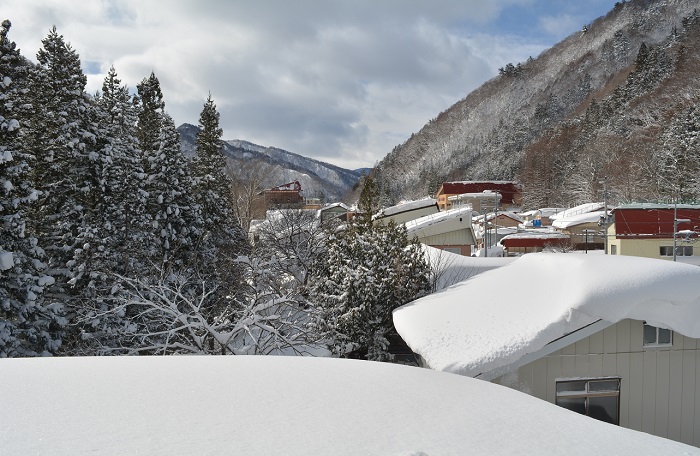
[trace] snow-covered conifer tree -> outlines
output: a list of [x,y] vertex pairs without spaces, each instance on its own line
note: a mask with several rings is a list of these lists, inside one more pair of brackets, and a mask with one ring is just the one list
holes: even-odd
[[46,273],[56,281],[46,289],[45,297],[56,308],[71,303],[80,292],[90,268],[89,262],[76,261],[82,250],[90,247],[85,244],[83,235],[90,230],[91,215],[96,210],[98,181],[102,158],[97,143],[97,130],[93,99],[85,93],[86,78],[81,69],[79,56],[53,27],[42,43],[42,47],[37,54],[38,65],[30,72],[28,98],[31,105],[31,113],[21,139],[23,149],[33,156],[32,178],[39,197],[33,208],[28,226],[46,252]]
[[678,201],[693,202],[700,200],[700,110],[692,106],[673,119],[670,126],[663,136],[664,141],[663,148],[658,154],[657,161],[659,162],[657,168],[660,174],[660,185],[663,192]]
[[0,240],[0,357],[13,356],[34,356],[54,353],[60,346],[63,327],[66,323],[61,305],[45,300],[43,295],[44,287],[53,283],[54,279],[45,274],[45,257],[37,239],[27,226],[27,220],[37,193],[31,180],[31,165],[33,157],[23,148],[19,136],[20,130],[26,125],[30,112],[26,103],[29,63],[22,58],[14,42],[8,39],[11,22],[5,19],[0,27],[0,222],[3,226],[3,234]]
[[95,163],[98,180],[94,204],[86,214],[86,222],[80,234],[83,247],[77,251],[75,261],[86,266],[87,274],[83,274],[80,301],[74,305],[74,322],[79,329],[80,336],[68,350],[72,353],[93,353],[97,347],[122,345],[122,341],[114,340],[129,323],[120,312],[110,312],[118,305],[117,298],[122,286],[120,276],[146,274],[145,259],[142,253],[144,234],[151,231],[145,216],[145,195],[141,154],[135,134],[136,113],[132,98],[126,86],[122,86],[115,70],[111,68],[103,83],[102,93],[97,96],[92,112],[99,127],[98,143],[100,160]]
[[226,283],[230,288],[225,294],[235,293],[239,275],[233,259],[245,248],[246,237],[233,214],[231,192],[231,180],[224,171],[226,163],[222,148],[223,144],[221,139],[223,132],[219,125],[219,114],[210,95],[205,103],[199,119],[200,129],[196,139],[197,153],[191,164],[194,187],[194,198],[200,210],[206,242],[202,242],[199,247],[202,257],[210,262],[210,271],[216,275],[221,282],[221,291]]
[[316,279],[314,298],[320,309],[319,327],[326,338],[329,349],[339,356],[359,356],[374,360],[388,360],[391,356],[388,352],[389,338],[395,334],[391,316],[394,309],[426,293],[429,287],[429,271],[420,246],[414,241],[410,241],[404,228],[391,223],[385,225],[372,225],[371,216],[375,210],[376,188],[371,177],[366,177],[360,200],[360,212],[365,214],[348,231],[333,237],[328,242],[328,266]]
[[143,164],[145,175],[145,192],[147,196],[146,210],[152,231],[150,241],[146,242],[152,260],[157,264],[163,264],[166,270],[193,257],[194,247],[201,233],[201,223],[198,210],[192,196],[192,183],[187,162],[180,150],[179,137],[172,118],[164,112],[165,105],[158,80],[153,73],[137,86],[140,104],[138,119],[137,134],[143,155]]

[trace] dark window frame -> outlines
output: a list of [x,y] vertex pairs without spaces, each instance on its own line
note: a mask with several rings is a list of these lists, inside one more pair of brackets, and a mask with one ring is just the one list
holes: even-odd
[[[662,328],[648,324],[645,322],[643,322],[643,337],[642,346],[645,348],[670,347],[673,346],[673,331],[669,329]],[[648,329],[652,329],[652,327],[655,331],[654,341],[647,337],[649,333]],[[663,339],[666,339],[665,335],[667,331],[668,335],[668,342],[659,342]]]
[[[620,425],[620,399],[621,377],[592,377],[588,378],[565,378],[556,380],[555,393],[555,404],[576,412],[605,422],[609,422],[616,425]],[[595,412],[591,410],[591,399],[595,403],[597,398],[615,398],[615,416],[607,415],[611,420],[606,420],[595,416]],[[597,387],[604,384],[615,385],[614,389],[598,389]],[[583,388],[573,390],[569,389],[577,384],[583,384]],[[575,404],[571,402],[579,399],[583,399],[583,403]],[[573,406],[578,404],[578,408]]]

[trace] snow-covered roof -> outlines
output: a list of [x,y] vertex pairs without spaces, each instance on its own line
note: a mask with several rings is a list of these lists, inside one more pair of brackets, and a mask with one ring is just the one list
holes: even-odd
[[591,203],[588,203],[573,207],[551,215],[548,217],[552,220],[555,220],[563,218],[600,210],[604,209],[606,203],[602,202],[595,202]]
[[[611,324],[629,318],[646,321],[653,325],[672,329],[688,337],[700,338],[700,296],[697,285],[700,281],[700,267],[653,259],[624,256],[539,253],[524,255],[505,267],[483,273],[441,292],[427,296],[394,311],[393,315],[395,327],[414,352],[418,353],[431,368],[473,376],[506,370],[528,354],[536,352],[552,341],[600,320]],[[522,293],[523,290],[546,290],[546,293]],[[499,299],[494,299],[497,290]]]
[[350,210],[348,206],[343,203],[339,202],[335,203],[328,204],[318,210],[319,214],[327,210],[336,208],[340,208],[346,211]]
[[435,225],[451,220],[464,217],[469,216],[469,229],[471,224],[472,206],[462,206],[456,208],[421,217],[415,220],[409,221],[404,224],[408,233],[410,234],[426,228]]
[[425,245],[421,245],[425,254],[425,258],[431,269],[436,290],[441,290],[478,274],[510,264],[515,258],[486,257],[482,258],[478,258],[460,255]]
[[0,359],[0,453],[8,455],[69,456],[96,454],[103,456],[144,455],[283,455],[288,456],[329,455],[348,456],[497,454],[502,455],[538,455],[565,454],[575,456],[595,454],[638,455],[644,454],[667,455],[697,454],[699,450],[680,443],[612,425],[590,418],[505,387],[460,376],[392,364],[327,358],[232,356],[168,356],[164,357],[96,357],[13,359]]
[[531,229],[507,235],[501,240],[512,239],[568,239],[569,235],[562,233],[553,231],[548,228],[544,229]]
[[[497,212],[491,212],[485,215],[488,222],[498,217],[502,216],[510,218],[517,222],[521,223],[525,221],[521,216],[511,211],[501,211]],[[484,215],[480,215],[473,218],[474,222],[483,223]]]
[[566,210],[566,208],[541,208],[518,213],[521,217],[526,218],[535,216],[539,214],[542,217],[550,217],[550,216]]
[[437,205],[437,200],[433,198],[425,198],[420,200],[403,202],[397,205],[386,208],[380,211],[377,215],[377,217],[383,217],[393,215],[404,212],[420,209]]
[[484,190],[486,191],[480,192],[462,193],[448,197],[448,201],[454,201],[468,199],[491,200],[500,201],[502,197],[500,193],[488,190]]
[[563,217],[557,219],[552,222],[552,227],[562,229],[567,229],[573,226],[581,225],[582,224],[595,223],[599,222],[604,215],[606,211],[602,210],[600,211],[587,212],[579,214]]

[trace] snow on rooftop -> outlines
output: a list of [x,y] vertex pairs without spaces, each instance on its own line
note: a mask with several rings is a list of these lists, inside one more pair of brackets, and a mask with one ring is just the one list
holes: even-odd
[[604,202],[594,202],[592,203],[588,203],[573,207],[551,215],[548,217],[552,220],[556,220],[561,218],[570,217],[575,215],[582,214],[595,211],[602,210],[605,206]]
[[559,232],[553,231],[549,228],[545,228],[541,229],[529,229],[515,233],[505,236],[500,240],[502,241],[506,239],[513,239],[517,238],[522,239],[566,239],[570,237],[569,235]]
[[[599,320],[614,323],[627,318],[646,320],[649,324],[672,329],[688,337],[700,338],[700,267],[653,259],[623,256],[538,253],[523,255],[507,266],[480,274],[440,292],[427,296],[394,311],[393,318],[396,329],[412,350],[420,355],[430,368],[472,376],[506,368],[527,354],[536,352],[550,342]],[[528,290],[540,290],[536,293],[523,293]]]
[[522,223],[524,222],[524,219],[518,214],[514,212],[510,211],[501,211],[497,212],[489,212],[488,214],[484,215],[483,214],[475,217],[473,219],[475,223],[482,223],[485,216],[488,222],[495,219],[498,217],[502,216],[510,218],[517,222]]
[[481,192],[462,193],[448,197],[448,201],[457,201],[467,199],[477,199],[494,200],[500,201],[502,197],[500,193],[489,190],[485,190]]
[[338,207],[343,209],[347,211],[350,210],[348,206],[341,202],[337,202],[335,203],[331,203],[324,206],[320,209],[317,210],[321,212],[330,209]]
[[552,222],[552,226],[556,228],[563,229],[567,229],[570,227],[588,223],[596,223],[600,221],[601,217],[603,217],[606,211],[602,210],[600,211],[595,211],[582,213],[580,214],[563,217],[557,219]]
[[471,221],[472,207],[467,205],[425,216],[405,223],[406,230],[409,234],[421,229],[450,220],[462,217],[469,216]]
[[550,219],[550,217],[556,214],[565,210],[565,208],[542,208],[523,212],[519,212],[518,215],[525,220],[528,220],[524,224],[524,226],[533,226],[533,219]]
[[460,255],[425,245],[421,245],[425,255],[426,260],[433,272],[433,279],[435,282],[435,290],[441,290],[475,275],[510,264],[516,258],[509,258],[489,257],[479,258]]
[[397,205],[386,208],[381,211],[377,216],[381,217],[393,215],[403,212],[424,208],[434,206],[437,204],[437,200],[433,198],[427,198],[419,200],[403,202]]
[[571,455],[609,454],[636,456],[642,454],[671,455],[699,454],[697,448],[591,419],[513,390],[486,382],[424,369],[364,361],[323,358],[231,356],[174,356],[166,357],[112,357],[0,359],[0,453],[4,455],[74,456],[91,455],[230,455],[393,455],[402,456],[483,454],[514,455],[564,454]]

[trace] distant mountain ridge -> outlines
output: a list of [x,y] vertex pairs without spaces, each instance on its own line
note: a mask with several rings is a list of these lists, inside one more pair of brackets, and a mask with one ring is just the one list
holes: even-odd
[[[541,54],[517,65],[509,64],[496,76],[441,113],[380,161],[372,173],[385,193],[382,198],[390,203],[433,195],[443,180],[520,180],[524,182],[526,195],[542,194],[525,200],[535,207],[571,205],[602,198],[600,181],[607,179],[611,197],[619,200],[654,197],[647,182],[628,192],[630,174],[618,170],[635,166],[629,152],[646,143],[650,154],[636,159],[649,161],[638,166],[649,166],[659,158],[650,150],[663,148],[662,136],[674,118],[699,101],[696,57],[700,48],[694,28],[698,0],[633,0],[617,2],[611,11]],[[615,152],[617,164],[606,163],[604,150]],[[668,103],[683,106],[659,106],[653,96],[658,93]],[[653,175],[638,177],[653,181]],[[641,53],[646,60],[639,66]]]
[[[267,180],[263,182],[265,186],[271,187],[294,181],[300,181],[306,198],[320,198],[328,202],[339,201],[356,185],[360,178],[367,170],[349,170],[327,163],[316,160],[278,148],[261,146],[244,140],[226,140],[224,144],[224,153],[233,169],[245,173],[257,165],[266,167]],[[199,130],[197,126],[189,124],[182,124],[177,129],[180,134],[181,149],[186,156],[194,156],[196,148],[196,136]]]

